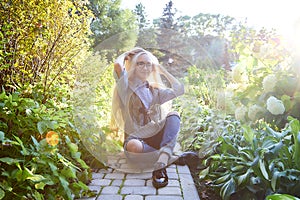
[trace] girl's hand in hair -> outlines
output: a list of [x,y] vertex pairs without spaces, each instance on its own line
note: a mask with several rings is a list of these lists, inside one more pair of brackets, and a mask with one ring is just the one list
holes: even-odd
[[141,52],[144,51],[142,48],[137,48],[135,49],[134,49],[130,51],[127,52],[125,58],[125,60],[127,60],[131,61],[132,57],[136,54]]

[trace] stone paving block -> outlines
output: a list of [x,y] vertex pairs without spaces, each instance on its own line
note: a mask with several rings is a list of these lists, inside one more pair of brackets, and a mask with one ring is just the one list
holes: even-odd
[[190,174],[190,171],[187,165],[183,166],[177,166],[177,169],[178,173],[183,174]]
[[[165,187],[180,187],[180,185],[179,180],[171,179],[168,180],[168,185]],[[152,179],[146,181],[146,186],[153,186],[152,183]]]
[[124,181],[124,186],[145,186],[145,182],[147,182],[145,180],[137,179],[129,179]]
[[100,192],[101,188],[100,186],[94,186],[93,185],[89,186],[89,188],[90,190],[95,192],[97,194]]
[[168,181],[168,187],[172,186],[170,187],[175,186],[173,187],[177,186],[175,187],[180,187],[180,183],[179,180],[174,180],[176,179],[172,180],[172,179]]
[[150,173],[136,173],[132,174],[134,173],[128,174],[126,175],[126,179],[150,179],[152,177],[152,173],[148,172]]
[[176,173],[177,172],[176,168],[171,168],[169,167],[166,169],[167,173]]
[[169,168],[176,168],[178,166],[174,164],[172,164],[167,167]]
[[[147,196],[146,195],[145,200],[183,200],[183,197],[179,196],[168,196],[159,195],[155,196]],[[187,200],[194,200],[192,199],[184,199]]]
[[83,198],[77,199],[75,200],[96,200],[96,197],[87,197],[85,198],[84,196]]
[[92,179],[102,179],[104,175],[104,173],[100,173],[102,172],[98,173],[93,173],[92,175]]
[[116,179],[112,181],[111,186],[118,186],[119,187],[123,184],[123,180],[121,179]]
[[178,179],[178,174],[176,173],[166,173],[168,174],[168,178],[171,179]]
[[106,186],[105,188],[104,186],[101,192],[101,194],[118,194],[119,188],[120,187],[114,186]]
[[97,200],[121,200],[124,198],[120,195],[102,195],[98,196]]
[[91,181],[90,185],[101,186],[106,186],[110,185],[110,184],[112,180],[108,179],[95,179]]
[[145,198],[141,195],[127,195],[129,196],[125,196],[124,200],[142,200]]
[[156,189],[154,187],[148,186],[142,186],[142,187],[140,186],[136,187],[138,186],[133,187],[129,186],[124,186],[121,190],[121,194],[125,194],[142,195],[152,195],[156,194]]
[[125,175],[126,174],[117,172],[115,173],[110,173],[106,174],[104,178],[107,179],[124,179]]
[[189,174],[179,174],[182,190],[183,196],[185,197],[189,197],[189,199],[194,200],[200,200],[195,184],[194,184],[192,176]]
[[161,195],[176,195],[180,196],[182,195],[181,192],[181,188],[179,187],[172,187],[168,186],[163,188],[158,189],[158,194]]

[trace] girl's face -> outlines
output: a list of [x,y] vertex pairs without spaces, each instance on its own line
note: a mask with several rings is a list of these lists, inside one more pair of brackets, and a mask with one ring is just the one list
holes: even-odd
[[135,74],[138,78],[144,82],[145,81],[146,81],[150,74],[153,70],[152,62],[150,58],[147,54],[141,54],[137,59],[136,65],[135,68]]

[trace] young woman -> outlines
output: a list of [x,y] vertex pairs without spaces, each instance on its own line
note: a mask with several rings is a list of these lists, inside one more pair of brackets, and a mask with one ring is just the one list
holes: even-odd
[[[143,166],[153,165],[152,180],[153,186],[157,188],[163,187],[168,184],[168,178],[166,170],[167,166],[176,160],[173,154],[173,152],[180,127],[180,118],[178,113],[170,110],[169,102],[173,99],[184,94],[184,86],[160,64],[155,56],[151,53],[141,48],[135,48],[118,57],[114,65],[114,74],[116,81],[116,86],[113,98],[113,120],[118,127],[123,129],[125,134],[124,147],[124,151],[129,161],[138,165]],[[192,157],[197,157],[192,153],[184,153],[176,162],[179,164],[186,164],[186,159]],[[160,76],[164,76],[169,83],[170,87],[166,87]]]

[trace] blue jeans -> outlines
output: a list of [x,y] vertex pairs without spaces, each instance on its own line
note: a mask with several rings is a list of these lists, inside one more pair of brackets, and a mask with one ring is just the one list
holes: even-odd
[[174,149],[176,142],[177,136],[180,129],[180,117],[177,115],[171,115],[166,118],[165,127],[158,133],[155,135],[151,137],[142,139],[129,136],[126,140],[124,144],[124,148],[126,146],[127,142],[131,139],[139,139],[143,144],[143,153],[146,153],[156,151],[160,149],[161,147],[168,146],[172,149]]

